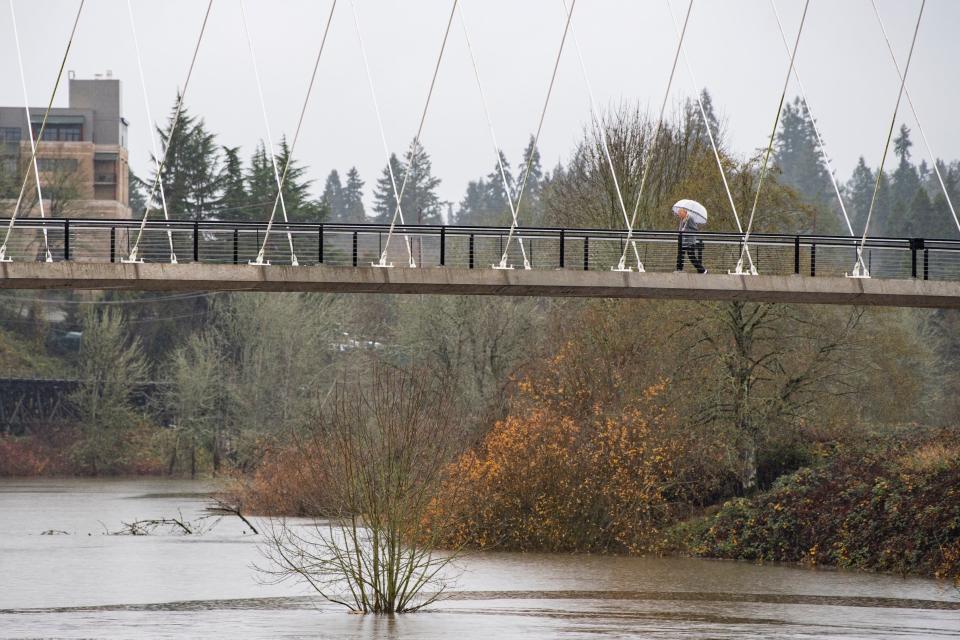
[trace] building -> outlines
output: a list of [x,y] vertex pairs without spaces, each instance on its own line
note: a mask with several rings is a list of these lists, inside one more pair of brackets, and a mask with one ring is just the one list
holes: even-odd
[[[69,78],[68,107],[51,109],[38,147],[37,156],[45,207],[48,217],[130,218],[127,137],[128,124],[122,114],[121,82],[108,72],[105,77],[86,79]],[[9,215],[21,183],[24,170],[34,171],[29,163],[31,151],[26,111],[23,107],[0,107],[0,173],[7,176],[6,192],[0,202],[0,215]],[[30,107],[29,112],[33,135],[39,135],[46,108]],[[35,203],[34,182],[32,176],[28,183],[31,201]],[[31,212],[21,211],[19,215],[39,215],[35,206]],[[9,186],[12,182],[15,186],[11,195]]]

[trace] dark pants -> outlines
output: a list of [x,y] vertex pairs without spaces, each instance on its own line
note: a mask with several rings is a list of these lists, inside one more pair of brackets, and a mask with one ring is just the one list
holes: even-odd
[[702,241],[697,241],[696,243],[683,245],[678,251],[676,271],[683,271],[685,262],[684,257],[688,257],[691,263],[699,274],[705,273],[706,270],[703,265],[703,252],[704,246]]

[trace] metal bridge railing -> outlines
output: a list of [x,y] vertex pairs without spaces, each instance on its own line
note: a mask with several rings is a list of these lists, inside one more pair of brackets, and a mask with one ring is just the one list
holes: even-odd
[[[43,260],[43,231],[45,227],[54,261],[119,262],[129,255],[140,224],[137,220],[27,218],[18,220],[8,245],[8,255],[15,261]],[[244,264],[255,259],[265,237],[266,223],[222,221],[148,221],[138,252],[145,262],[170,262],[170,238],[179,263]],[[380,259],[390,228],[385,224],[274,223],[264,257],[273,265],[290,265],[290,236],[300,266],[323,265],[342,267],[366,267]],[[406,225],[396,227],[386,256],[398,268],[408,267],[406,236],[418,268],[487,269],[500,261],[510,228],[445,225]],[[523,262],[518,240],[522,240],[531,268],[606,271],[617,265],[627,243],[626,231],[598,229],[518,228],[508,251],[509,263],[521,269]],[[748,244],[755,266],[762,275],[844,276],[856,265],[859,238],[838,236],[767,234],[753,233]],[[907,238],[869,238],[864,245],[863,258],[873,278],[960,280],[960,240]],[[674,231],[634,231],[633,240],[646,271],[658,272],[675,271],[682,237]],[[708,272],[725,274],[737,265],[743,241],[742,234],[722,232],[697,232],[696,237]],[[627,252],[629,265],[637,266],[632,248]],[[693,271],[687,259],[683,268]]]

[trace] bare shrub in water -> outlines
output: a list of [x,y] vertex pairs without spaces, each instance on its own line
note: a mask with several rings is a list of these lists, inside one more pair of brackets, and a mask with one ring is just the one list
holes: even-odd
[[359,612],[396,613],[415,611],[437,600],[446,586],[446,574],[455,552],[436,555],[432,547],[439,533],[425,527],[425,516],[439,485],[444,468],[454,456],[457,439],[451,435],[449,395],[445,389],[431,384],[428,376],[378,365],[371,370],[369,382],[337,383],[330,408],[322,409],[314,427],[298,443],[306,453],[302,479],[322,487],[312,512],[323,516],[306,525],[278,520],[266,533],[267,540],[262,549],[269,565],[259,570],[274,580],[297,579],[309,585],[324,598]]

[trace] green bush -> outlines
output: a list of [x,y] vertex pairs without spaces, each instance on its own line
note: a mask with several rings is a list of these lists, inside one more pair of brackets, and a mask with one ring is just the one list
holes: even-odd
[[777,481],[769,491],[758,496],[732,500],[698,526],[687,526],[689,546],[695,554],[714,557],[835,566],[906,574],[912,573],[960,579],[960,439],[956,431],[932,434],[890,437],[855,450],[840,451],[822,466],[802,469]]

